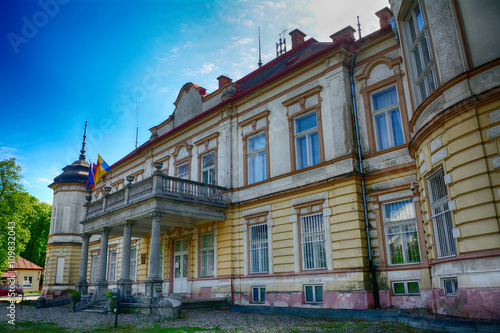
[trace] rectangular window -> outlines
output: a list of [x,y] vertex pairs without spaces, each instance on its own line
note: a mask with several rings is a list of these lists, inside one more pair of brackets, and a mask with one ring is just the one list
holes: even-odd
[[211,234],[206,234],[201,236],[200,249],[200,260],[201,264],[200,269],[200,276],[214,276],[214,233],[209,233]]
[[23,279],[23,288],[31,288],[32,286],[33,281],[33,277],[31,276],[25,276]]
[[319,139],[316,112],[311,112],[294,120],[295,126],[294,135],[295,133],[296,157],[297,169],[300,169],[321,163],[320,162]]
[[444,180],[444,173],[443,169],[439,169],[427,178],[429,196],[431,213],[435,234],[435,238],[438,258],[447,257],[456,255],[456,247],[452,232],[453,224],[449,207],[448,196],[446,186]]
[[325,241],[323,217],[322,214],[314,214],[300,217],[301,239],[301,244],[303,268],[305,270],[322,269],[326,269],[326,262]]
[[323,286],[321,285],[305,285],[304,288],[305,299],[305,303],[322,303],[323,301]]
[[264,287],[252,287],[252,303],[265,303],[265,296],[266,288]]
[[132,281],[136,281],[137,269],[137,249],[135,248],[131,248],[130,253],[130,278]]
[[91,270],[90,283],[94,283],[97,282],[98,272],[99,256],[95,255],[97,256],[92,256],[91,263]]
[[457,295],[458,285],[458,280],[455,278],[446,278],[448,279],[443,279],[443,284],[444,294],[448,296],[455,296]]
[[268,273],[268,231],[267,224],[261,224],[259,225],[250,226],[249,230],[250,238],[249,244],[250,250],[250,273]]
[[432,93],[436,89],[435,78],[434,60],[428,36],[428,26],[423,13],[421,4],[418,0],[415,6],[410,12],[406,18],[407,33],[406,34],[408,41],[410,57],[410,61],[412,65],[412,74],[414,87],[417,97],[417,104],[419,104]]
[[176,176],[177,178],[188,179],[189,177],[189,162],[184,162],[186,163],[181,164],[176,167]]
[[248,138],[248,183],[251,184],[267,179],[266,147],[266,132],[261,133],[256,135]]
[[407,200],[383,204],[383,219],[387,249],[388,261],[390,265],[416,263],[420,263],[419,243],[417,229],[417,224],[414,205],[412,200]]
[[375,93],[371,95],[372,103],[372,110],[373,120],[377,150],[382,150],[399,145],[404,144],[404,137],[401,119],[397,89],[395,85],[391,87]]
[[108,282],[115,282],[116,280],[117,259],[117,252],[113,250],[109,252],[109,263],[108,278]]
[[201,169],[201,180],[203,183],[215,185],[215,152],[211,152],[202,156],[201,163],[202,164]]
[[392,283],[393,289],[393,295],[399,296],[400,295],[418,295],[420,294],[419,281],[397,281],[399,282],[394,282]]

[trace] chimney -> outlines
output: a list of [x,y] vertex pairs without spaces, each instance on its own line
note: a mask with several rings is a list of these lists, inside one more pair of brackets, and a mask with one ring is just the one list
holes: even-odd
[[224,75],[222,75],[217,78],[217,79],[219,83],[219,89],[225,85],[226,83],[231,82],[232,82],[232,79]]
[[304,42],[304,39],[307,35],[298,29],[295,29],[289,33],[290,37],[291,35],[292,49]]
[[389,8],[387,7],[384,8],[375,13],[375,15],[379,18],[380,28],[384,28],[391,25],[390,21],[393,15],[393,14]]
[[333,34],[329,36],[331,38],[333,43],[343,40],[349,41],[353,41],[354,39],[354,34],[356,31],[352,26],[348,26],[344,28]]

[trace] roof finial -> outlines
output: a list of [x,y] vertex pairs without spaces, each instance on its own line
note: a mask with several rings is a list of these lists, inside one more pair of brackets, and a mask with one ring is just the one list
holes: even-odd
[[359,39],[363,38],[361,36],[361,25],[359,20],[359,16],[357,16],[358,25],[357,23],[358,29]]
[[86,151],[85,150],[86,131],[87,129],[87,120],[85,123],[84,135],[83,136],[82,148],[80,152],[81,153],[79,157],[80,160],[84,160],[86,159],[85,154]]
[[258,30],[259,32],[259,60],[258,64],[259,68],[262,66],[261,55],[261,41],[260,37],[261,39],[260,30],[260,25]]

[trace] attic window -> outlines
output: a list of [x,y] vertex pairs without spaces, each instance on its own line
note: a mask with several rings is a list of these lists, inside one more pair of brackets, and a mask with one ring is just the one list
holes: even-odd
[[292,58],[287,61],[285,65],[288,66],[292,65],[299,57],[300,56],[296,56]]

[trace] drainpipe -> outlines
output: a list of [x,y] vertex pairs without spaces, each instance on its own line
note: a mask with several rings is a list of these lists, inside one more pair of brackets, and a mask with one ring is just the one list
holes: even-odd
[[359,166],[359,170],[362,177],[361,181],[364,212],[365,228],[367,240],[367,245],[369,264],[370,271],[372,276],[372,280],[374,300],[375,307],[376,309],[380,308],[379,292],[378,291],[376,273],[375,267],[373,263],[370,234],[369,229],[369,225],[367,204],[366,193],[366,187],[364,177],[364,172],[362,154],[361,146],[360,142],[358,120],[357,114],[356,97],[354,85],[354,80],[353,75],[356,56],[355,52],[352,50],[352,59],[350,71],[350,78],[351,92],[353,108],[355,128],[356,139],[358,158]]

